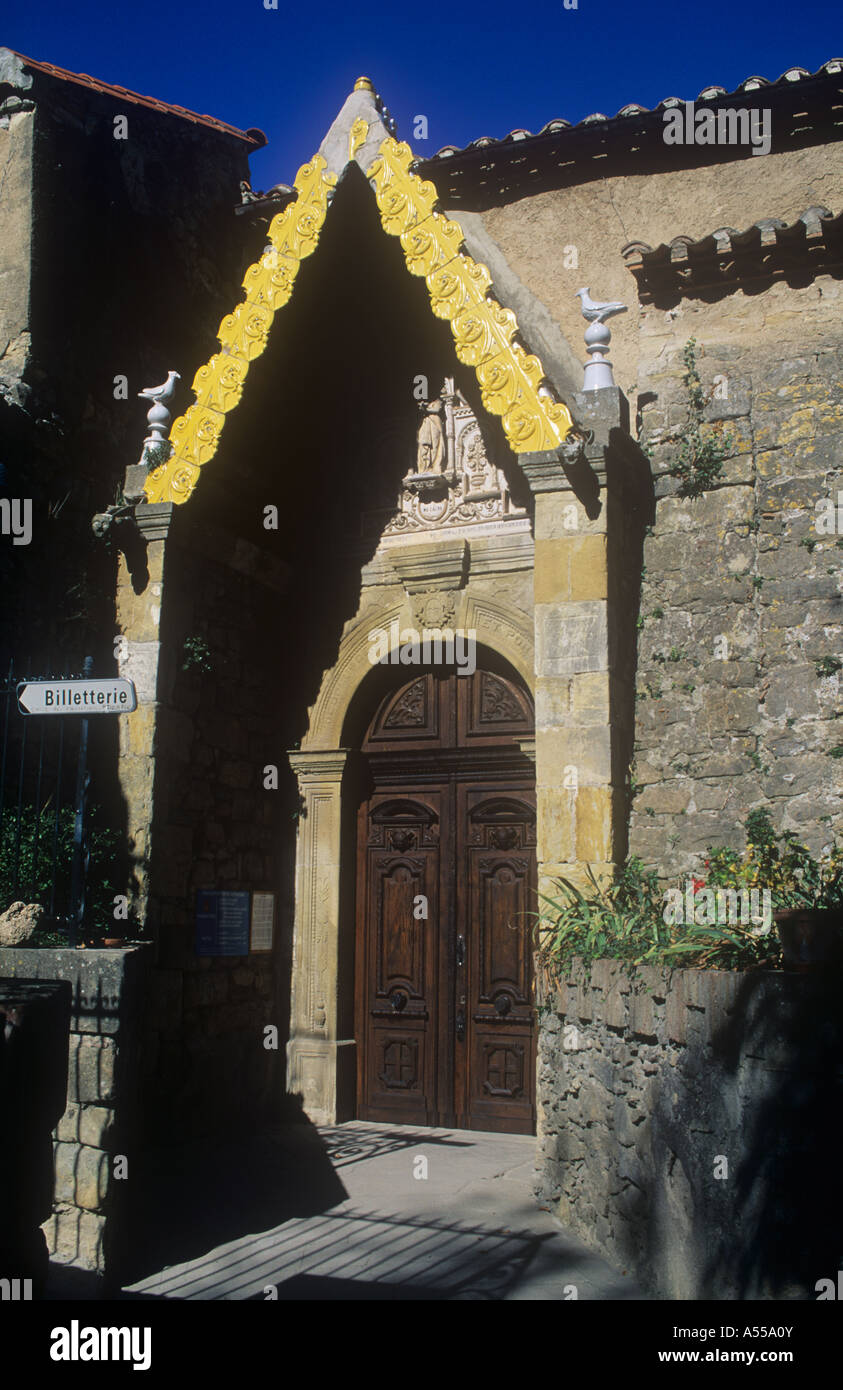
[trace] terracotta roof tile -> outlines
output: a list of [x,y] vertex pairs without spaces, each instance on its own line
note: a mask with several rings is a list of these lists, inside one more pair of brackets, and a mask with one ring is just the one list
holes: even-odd
[[[446,146],[430,157],[418,162],[426,164],[452,159],[478,148],[502,147],[527,139],[538,140],[561,131],[609,123],[643,115],[652,115],[670,107],[684,104],[684,99],[676,97],[664,98],[655,108],[647,108],[635,103],[626,104],[612,118],[600,113],[594,113],[575,124],[560,118],[553,119],[534,135],[520,128],[498,139],[486,136],[471,142],[466,147]],[[723,97],[735,97],[739,94],[764,88],[772,90],[798,82],[843,74],[843,58],[834,58],[827,61],[813,74],[800,67],[791,67],[774,82],[759,76],[747,77],[732,93],[717,85],[707,86],[697,97],[697,101],[712,100]]]
[[255,128],[244,131],[209,115],[195,113],[183,107],[140,94],[119,85],[105,82],[83,73],[75,73],[52,64],[32,59],[20,53],[15,54],[26,67],[56,79],[73,83],[112,97],[120,101],[138,105],[197,124],[246,142],[253,149],[259,149],[268,142],[263,132]]
[[824,270],[839,277],[843,268],[843,214],[834,214],[824,206],[811,206],[789,224],[776,217],[761,218],[742,231],[722,225],[700,239],[681,235],[655,248],[641,242],[629,242],[622,250],[623,259],[637,280],[641,302],[674,302],[685,293],[727,289],[744,282],[780,278],[799,271],[810,275]]

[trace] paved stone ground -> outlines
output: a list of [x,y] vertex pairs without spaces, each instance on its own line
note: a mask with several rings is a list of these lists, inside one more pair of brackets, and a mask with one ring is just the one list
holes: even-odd
[[[563,1300],[573,1284],[581,1301],[645,1298],[631,1277],[596,1256],[537,1204],[532,1194],[534,1138],[355,1122],[332,1128],[288,1127],[265,1139],[260,1166],[263,1180],[271,1167],[276,1185],[294,1181],[293,1168],[306,1173],[309,1185],[299,1213],[266,1228],[249,1213],[249,1229],[230,1239],[191,1257],[158,1267],[125,1288],[122,1297],[204,1300],[266,1298],[268,1286],[276,1286],[279,1299]],[[414,1178],[422,1157],[427,1160],[427,1178]],[[193,1225],[194,1248],[203,1228]],[[217,1170],[227,1159],[219,1152]]]

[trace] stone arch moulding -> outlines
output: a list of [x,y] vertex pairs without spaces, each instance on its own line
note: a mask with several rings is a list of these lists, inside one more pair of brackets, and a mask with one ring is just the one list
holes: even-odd
[[[433,314],[449,321],[458,359],[475,370],[484,409],[501,417],[508,443],[516,455],[557,449],[573,426],[573,419],[548,380],[541,361],[521,344],[515,314],[493,297],[490,272],[463,249],[464,233],[458,222],[435,210],[439,195],[434,185],[411,172],[414,156],[409,146],[388,135],[370,83],[361,78],[322,147],[334,154],[339,134],[347,131],[347,160],[337,159],[339,166],[373,152],[371,165],[360,164],[374,191],[384,231],[399,238],[408,272],[424,277]],[[172,457],[151,472],[144,487],[148,503],[186,503],[197,484],[202,467],[215,456],[227,415],[239,404],[250,364],[264,352],[275,316],[289,302],[301,261],[316,249],[338,176],[321,152],[300,168],[295,181],[296,198],[269,224],[269,247],[244,275],[245,300],[221,321],[218,335],[221,351],[197,370],[193,383],[194,401],[171,428]],[[378,145],[372,131],[385,133]]]
[[[368,653],[372,644],[369,634],[377,628],[388,632],[392,623],[397,622],[400,630],[418,628],[407,599],[379,608],[374,608],[354,624],[341,640],[336,663],[326,674],[310,715],[309,728],[301,743],[301,751],[338,749],[341,744],[346,715],[356,692],[372,668]],[[493,650],[513,667],[533,695],[535,685],[533,629],[530,621],[513,606],[496,599],[466,596],[455,624],[465,631],[475,630],[477,643]],[[413,668],[405,667],[409,677]]]
[[[376,605],[342,637],[336,663],[326,674],[310,716],[309,728],[300,748],[287,755],[296,778],[305,813],[300,817],[297,836],[290,1030],[287,1052],[287,1090],[301,1097],[305,1113],[316,1124],[332,1124],[353,1116],[356,1090],[356,1038],[340,1036],[340,990],[341,883],[343,859],[342,802],[344,773],[348,750],[340,746],[348,710],[361,684],[373,668],[369,659],[370,631],[398,622],[400,629],[415,626],[409,599]],[[529,622],[517,609],[496,599],[464,597],[456,619],[463,629],[475,628],[478,642],[505,658],[534,693],[533,637]]]

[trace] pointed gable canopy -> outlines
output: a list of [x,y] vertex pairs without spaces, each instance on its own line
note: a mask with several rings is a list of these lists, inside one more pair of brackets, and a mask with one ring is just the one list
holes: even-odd
[[356,161],[373,189],[384,230],[399,239],[408,272],[424,277],[433,313],[449,322],[458,359],[475,370],[484,409],[500,417],[509,445],[516,454],[557,449],[574,423],[546,378],[542,363],[521,344],[515,314],[494,298],[490,272],[463,250],[464,235],[459,223],[436,211],[437,188],[410,171],[415,158],[408,145],[394,139],[384,120],[382,107],[368,78],[360,78],[327,135],[318,153],[298,171],[295,182],[296,198],[270,222],[269,245],[259,261],[251,265],[244,276],[245,300],[223,319],[218,334],[221,350],[197,371],[193,382],[194,402],[171,426],[172,457],[149,473],[145,487],[147,502],[185,503],[195,488],[202,468],[216,453],[227,414],[239,404],[250,364],[264,352],[274,317],[289,302],[301,261],[315,251],[337,180],[350,162]]

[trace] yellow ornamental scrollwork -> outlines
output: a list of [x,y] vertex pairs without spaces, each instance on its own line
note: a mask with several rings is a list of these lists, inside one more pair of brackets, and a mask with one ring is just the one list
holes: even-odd
[[285,255],[273,249],[265,254],[259,262],[249,267],[243,281],[247,296],[247,301],[268,309],[273,314],[287,303],[291,295],[300,263],[292,256]]
[[474,262],[469,256],[457,255],[448,264],[434,271],[426,277],[426,281],[434,314],[438,317],[452,320],[470,306],[483,306],[492,281],[486,265]]
[[326,162],[323,156],[317,155],[300,169],[294,182],[299,197],[273,218],[269,228],[269,239],[278,252],[299,261],[315,251],[328,206],[329,197],[336,182],[335,174],[325,174]]
[[358,117],[353,123],[349,132],[348,149],[348,155],[349,161],[354,159],[357,152],[365,142],[368,134],[369,124],[364,118]]
[[443,267],[459,253],[464,240],[464,233],[458,223],[447,219],[441,213],[432,213],[428,219],[412,226],[399,237],[407,266],[412,274],[426,277],[439,268]]
[[212,357],[208,363],[197,371],[192,386],[196,399],[196,404],[225,414],[238,404],[242,394],[243,386],[248,369],[248,363],[239,358],[222,353]]
[[434,184],[407,173],[413,156],[409,146],[388,136],[381,144],[379,154],[368,171],[368,177],[373,183],[383,226],[390,235],[400,236],[430,215],[439,197]]
[[542,365],[515,341],[518,327],[515,315],[490,297],[491,279],[488,269],[461,250],[464,239],[460,226],[434,209],[438,198],[434,186],[411,172],[412,153],[408,145],[386,138],[368,171],[385,231],[399,237],[409,272],[425,277],[433,313],[450,322],[458,359],[476,370],[485,408],[501,417],[510,446],[519,453],[555,448],[565,437],[573,423],[565,406],[539,391],[544,379]]
[[301,259],[311,254],[316,248],[336,176],[325,172],[326,160],[319,154],[299,170],[295,183],[297,197],[270,223],[269,236],[273,248],[247,270],[243,282],[246,299],[222,320],[218,334],[222,350],[197,371],[192,385],[196,400],[173,424],[169,437],[174,450],[171,459],[150,473],[144,486],[148,502],[184,503],[199,479],[199,470],[216,453],[227,413],[239,404],[250,363],[264,351],[274,316],[290,299]]
[[266,345],[273,315],[271,310],[247,300],[222,320],[218,332],[219,343],[227,353],[252,361],[262,353]]
[[200,467],[212,457],[216,449],[225,420],[224,413],[195,404],[174,422],[171,431],[171,442],[174,448],[174,454],[167,465],[173,472],[183,463]]
[[[492,298],[490,271],[465,253],[462,227],[436,210],[436,186],[410,172],[413,156],[409,146],[387,136],[368,172],[384,229],[400,240],[408,271],[425,279],[433,313],[450,323],[458,359],[476,370],[484,407],[501,418],[508,441],[516,453],[553,449],[565,438],[573,423],[566,407],[546,392],[541,362],[520,347],[516,316]],[[316,249],[336,179],[318,154],[295,176],[296,199],[271,220],[268,236],[272,247],[247,271],[243,281],[245,299],[219,325],[220,352],[197,371],[193,384],[195,402],[172,426],[173,457],[148,475],[145,490],[149,502],[185,502],[195,487],[201,467],[215,454],[227,414],[239,404],[250,364],[264,351],[274,316],[290,300],[301,261]],[[352,157],[365,142],[370,127],[361,119],[351,127],[349,149]]]

